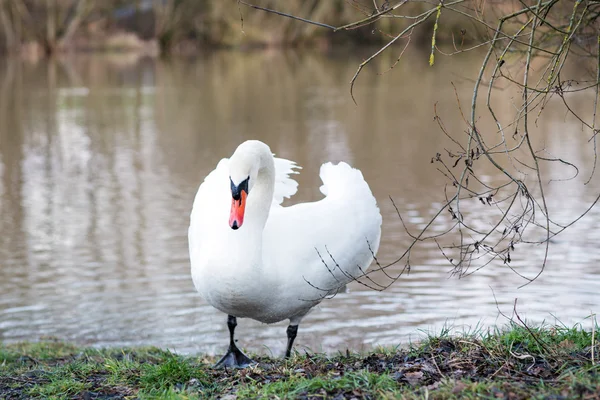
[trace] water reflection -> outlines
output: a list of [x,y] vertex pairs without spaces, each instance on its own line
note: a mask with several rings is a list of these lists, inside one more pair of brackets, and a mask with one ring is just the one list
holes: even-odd
[[[192,199],[202,178],[241,141],[253,137],[264,141],[280,156],[293,159],[303,166],[294,202],[319,199],[318,167],[325,161],[346,160],[362,170],[377,197],[384,217],[384,232],[379,259],[390,262],[410,243],[387,196],[392,196],[415,230],[427,222],[444,199],[441,190],[446,181],[430,162],[432,155],[451,145],[432,118],[435,103],[448,130],[459,134],[465,129],[450,80],[456,82],[459,98],[469,99],[472,84],[462,77],[472,75],[478,65],[466,57],[447,60],[437,69],[424,68],[427,58],[419,55],[383,76],[373,73],[387,69],[390,60],[382,59],[365,72],[355,87],[359,106],[352,104],[347,85],[360,56],[353,62],[344,57],[272,52],[232,53],[224,52],[192,60],[161,61],[90,56],[32,64],[10,59],[0,60],[0,311],[0,339],[10,341],[51,336],[97,345],[150,344],[186,351],[215,351],[226,343],[225,317],[202,301],[194,290],[189,274],[186,234]],[[546,272],[533,285],[517,290],[524,281],[498,263],[464,279],[451,278],[445,261],[433,245],[422,246],[412,253],[412,270],[385,292],[374,292],[354,284],[352,291],[325,302],[305,319],[298,337],[298,345],[326,351],[401,343],[419,336],[418,330],[439,329],[446,323],[461,328],[505,322],[498,315],[497,306],[509,315],[516,296],[523,316],[535,321],[556,317],[566,323],[578,322],[599,308],[600,261],[598,213],[595,209],[570,232],[555,240]],[[560,153],[576,164],[589,166],[594,157],[576,120],[550,111],[537,125],[548,152]],[[585,209],[600,188],[598,179],[583,187],[580,180],[549,186],[548,199],[562,222]],[[269,326],[245,320],[238,326],[240,343],[255,351],[283,352],[286,323]],[[536,274],[543,252],[542,246],[515,253],[513,264],[530,276]],[[584,111],[592,103],[586,94],[572,96],[573,106]],[[496,100],[508,114],[514,93],[505,93]],[[451,220],[443,218],[433,229],[442,232]],[[550,172],[563,179],[569,172],[561,168]],[[564,131],[573,131],[572,140],[564,142]],[[473,213],[485,220],[484,210],[474,208]],[[489,180],[498,179],[489,167]]]

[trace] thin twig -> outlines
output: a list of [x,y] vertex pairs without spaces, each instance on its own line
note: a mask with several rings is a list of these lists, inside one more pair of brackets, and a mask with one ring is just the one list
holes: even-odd
[[595,365],[595,342],[596,322],[596,314],[592,314],[592,340],[591,345],[592,343],[591,350],[591,359],[592,365]]
[[519,321],[523,326],[530,334],[532,337],[540,347],[542,349],[547,353],[550,353],[547,347],[540,341],[535,333],[528,327],[526,323],[522,320],[517,311],[517,298],[515,298],[513,310],[515,315]]
[[304,18],[299,17],[289,14],[274,10],[255,5],[247,3],[242,0],[238,0],[238,2],[252,8],[272,13],[289,18],[301,21],[310,24],[334,30],[335,32],[336,27],[323,23],[309,20]]

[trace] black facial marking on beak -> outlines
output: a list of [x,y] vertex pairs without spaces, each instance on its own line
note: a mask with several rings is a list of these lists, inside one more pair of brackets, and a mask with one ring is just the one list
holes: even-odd
[[[232,196],[234,200],[239,201],[241,198],[241,192],[242,190],[246,192],[247,195],[248,193],[248,187],[249,177],[236,186],[230,178]],[[234,228],[232,229],[236,229],[238,228]]]
[[237,223],[237,221],[234,221],[232,226],[230,227],[234,230],[237,230],[239,227]]

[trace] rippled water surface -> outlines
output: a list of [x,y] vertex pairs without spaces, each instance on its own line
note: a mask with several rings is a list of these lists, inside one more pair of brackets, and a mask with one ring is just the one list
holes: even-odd
[[[362,55],[354,57],[268,52],[223,52],[186,60],[160,61],[125,57],[91,56],[48,62],[1,59],[0,67],[0,341],[33,340],[48,336],[99,346],[150,344],[188,352],[220,352],[227,344],[226,316],[206,304],[192,287],[187,247],[187,225],[193,197],[201,180],[244,139],[255,138],[266,141],[277,155],[297,161],[303,168],[298,178],[300,190],[290,203],[319,199],[318,167],[324,162],[344,160],[362,170],[380,204],[384,222],[379,258],[382,263],[393,261],[411,243],[389,199],[390,195],[413,229],[421,228],[444,201],[443,189],[447,181],[430,159],[451,145],[434,120],[434,104],[451,133],[461,136],[466,128],[457,106],[457,94],[467,107],[479,61],[468,57],[438,60],[435,68],[426,67],[427,55],[417,54],[385,75],[376,75],[393,63],[393,57],[367,68],[356,84],[357,107],[349,96],[349,82]],[[421,331],[438,331],[445,325],[460,330],[507,323],[498,310],[510,315],[517,297],[521,316],[535,322],[589,323],[586,317],[600,310],[600,231],[598,209],[553,241],[546,270],[536,282],[518,290],[525,281],[498,261],[465,278],[457,279],[434,242],[416,247],[411,256],[411,271],[381,293],[353,283],[351,291],[324,302],[301,324],[297,344],[315,350],[363,349],[375,345],[393,345],[420,338]],[[594,154],[580,125],[553,101],[537,124],[538,143],[579,165],[592,166]],[[599,175],[583,186],[591,169],[585,168],[581,180],[548,184],[547,197],[554,214],[565,221],[586,209],[600,190]],[[269,325],[241,319],[237,331],[240,344],[252,351],[283,352],[286,322]],[[531,277],[540,269],[544,246],[530,246],[514,252],[512,267]],[[495,100],[499,110],[512,114],[519,95],[505,90]],[[590,116],[593,97],[586,93],[572,95],[573,106]],[[572,172],[552,165],[548,177],[565,178]],[[443,217],[432,230],[442,232],[451,220]],[[483,216],[488,209],[482,206],[469,211]],[[489,167],[487,179],[494,180],[497,174]],[[400,273],[403,262],[389,270]]]

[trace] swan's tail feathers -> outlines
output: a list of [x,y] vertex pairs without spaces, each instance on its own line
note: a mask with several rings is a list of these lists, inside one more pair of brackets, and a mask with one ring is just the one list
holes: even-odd
[[300,173],[295,169],[302,169],[294,162],[289,160],[278,158],[274,158],[275,170],[275,181],[274,196],[273,200],[275,204],[281,204],[285,198],[289,198],[297,192],[298,183],[289,176],[292,174],[296,174]]
[[343,161],[336,165],[329,162],[321,166],[320,174],[323,184],[319,189],[331,202],[336,204],[336,208],[344,213],[340,224],[354,230],[356,234],[354,238],[355,242],[354,249],[359,245],[366,246],[368,241],[370,248],[363,247],[366,263],[359,261],[355,263],[360,265],[366,269],[372,260],[372,254],[377,252],[380,240],[382,219],[376,200],[360,170],[351,167]]
[[343,161],[336,165],[329,162],[322,165],[320,171],[320,176],[323,182],[320,191],[327,196],[340,196],[359,195],[372,199],[373,204],[376,204],[371,191],[360,170],[353,168]]

